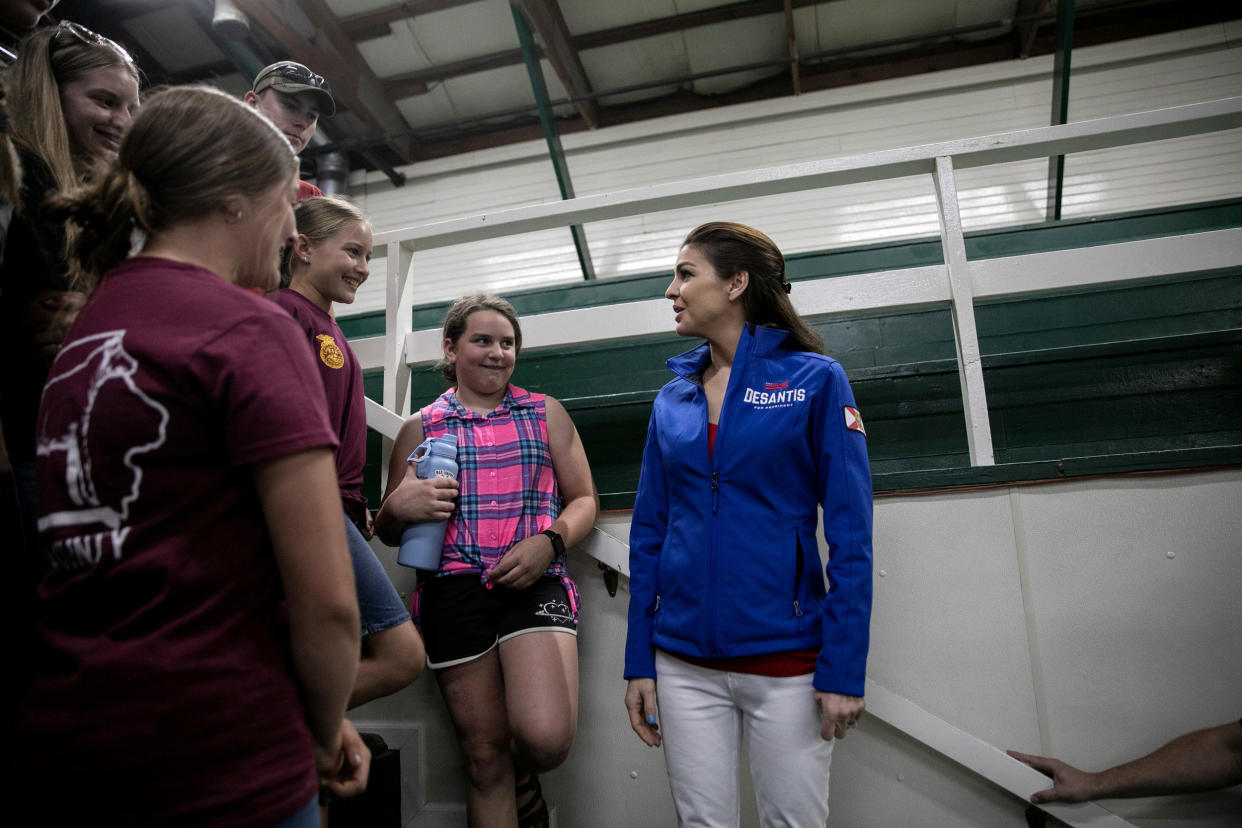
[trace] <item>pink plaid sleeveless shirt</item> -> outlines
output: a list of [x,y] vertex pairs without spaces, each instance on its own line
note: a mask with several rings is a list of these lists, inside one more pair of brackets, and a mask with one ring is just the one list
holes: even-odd
[[[500,405],[486,416],[471,411],[459,402],[452,387],[420,411],[424,435],[429,438],[451,432],[456,434],[459,493],[457,504],[448,523],[440,564],[435,576],[477,574],[491,588],[486,575],[515,543],[549,528],[560,513],[561,501],[548,444],[545,397],[510,384]],[[556,555],[543,575],[559,578],[566,589],[575,621],[578,614],[578,592],[568,574],[564,555]]]

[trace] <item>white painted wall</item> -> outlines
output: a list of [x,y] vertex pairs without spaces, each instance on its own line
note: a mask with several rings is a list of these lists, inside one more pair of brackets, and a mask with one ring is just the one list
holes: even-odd
[[[563,137],[576,192],[585,195],[705,175],[1047,125],[1051,92],[1051,57],[901,78],[665,118]],[[587,232],[597,274],[602,278],[667,268],[684,233],[700,221],[726,217],[764,228],[787,253],[937,234],[938,230],[931,179],[915,178],[663,213],[590,224]],[[1236,22],[1078,50],[1073,59],[1070,120],[1082,120],[1242,94],[1242,25]],[[1063,213],[1068,218],[1236,196],[1242,189],[1242,137],[1235,131],[1069,157]],[[544,142],[534,141],[404,167],[410,183],[395,190],[381,174],[356,174],[349,189],[380,231],[559,198]],[[581,279],[568,231],[556,230],[426,252],[415,256],[415,302],[445,300],[474,288],[502,292]],[[1043,219],[1046,165],[1037,160],[958,173],[962,218],[966,230],[1039,221]],[[383,279],[373,278],[362,290],[350,313],[379,309],[384,305]]]
[[[876,500],[875,597],[868,677],[924,710],[997,747],[1051,753],[1088,769],[1103,768],[1148,752],[1181,733],[1242,717],[1242,603],[1235,595],[1242,578],[1242,470],[1119,477]],[[558,825],[616,828],[675,825],[660,752],[643,746],[629,729],[622,703],[626,589],[609,599],[594,560],[574,551],[570,565],[585,599],[580,635],[581,709],[578,738],[567,763],[544,779],[545,792],[558,808]],[[1024,803],[872,716],[836,748],[832,780],[832,825],[1025,826]],[[443,813],[464,799],[460,760],[430,675],[408,690],[355,711],[354,720],[397,722],[422,729],[427,743],[427,796]],[[1215,794],[1103,803],[1137,826],[1236,826],[1242,811],[1242,787]],[[628,536],[628,514],[607,514],[599,520],[600,529],[624,541]],[[412,573],[394,565],[394,550],[378,549],[399,588],[409,589]],[[758,824],[748,797],[746,826]]]

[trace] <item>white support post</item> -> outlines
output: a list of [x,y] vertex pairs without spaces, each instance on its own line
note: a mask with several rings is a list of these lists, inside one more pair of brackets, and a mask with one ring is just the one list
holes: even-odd
[[410,413],[408,361],[406,357],[406,339],[412,328],[413,291],[409,282],[412,268],[412,251],[407,242],[391,241],[388,245],[386,260],[386,290],[383,401],[384,407],[404,417]]
[[[387,244],[386,267],[386,293],[382,407],[402,419],[410,413],[410,372],[406,355],[406,339],[412,327],[413,292],[410,283],[413,255],[412,247],[408,241],[393,240]],[[385,434],[382,443],[382,457],[387,459],[392,449],[392,435]],[[381,464],[381,492],[387,487],[387,462]],[[372,412],[368,411],[369,420]]]
[[947,155],[935,158],[935,183],[945,264],[947,270],[951,297],[950,304],[970,459],[973,466],[995,465],[978,338],[973,309],[973,289],[958,204],[952,158]]

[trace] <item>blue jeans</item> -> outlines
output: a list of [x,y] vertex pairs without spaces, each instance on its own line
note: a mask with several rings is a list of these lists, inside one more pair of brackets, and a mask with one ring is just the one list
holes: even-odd
[[273,826],[273,828],[319,828],[320,824],[318,801],[317,794],[304,806],[296,812]]
[[361,633],[363,637],[392,628],[410,620],[410,613],[386,573],[383,566],[366,540],[352,521],[345,517],[345,530],[355,579],[356,595],[360,611]]

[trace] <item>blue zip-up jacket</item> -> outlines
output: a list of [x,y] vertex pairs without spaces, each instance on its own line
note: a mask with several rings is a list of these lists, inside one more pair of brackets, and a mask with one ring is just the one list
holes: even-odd
[[[654,648],[705,658],[735,657],[819,647],[813,685],[820,691],[863,696],[872,592],[872,491],[864,430],[843,368],[827,356],[782,348],[787,331],[746,325],[739,340],[719,420],[713,456],[708,452],[706,395],[699,378],[710,357],[707,344],[667,361],[676,377],[659,391],[650,419],[630,535],[630,589],[625,678],[655,677]],[[825,592],[816,537],[817,505],[822,505],[830,559],[826,570],[831,588]]]

